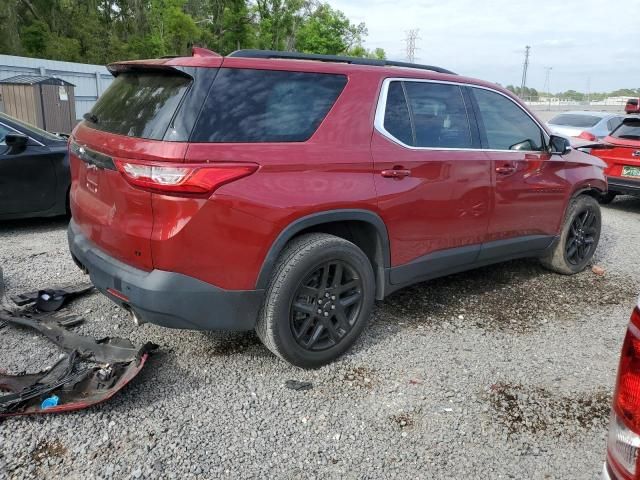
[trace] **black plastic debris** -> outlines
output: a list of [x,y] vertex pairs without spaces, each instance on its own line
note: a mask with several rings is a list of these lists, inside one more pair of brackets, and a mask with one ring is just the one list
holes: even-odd
[[57,311],[69,301],[81,295],[88,293],[94,288],[91,283],[85,282],[86,283],[74,284],[53,288],[49,288],[36,291],[27,292],[11,296],[11,300],[18,306],[22,306],[34,304],[37,309],[44,312],[48,312]]
[[294,380],[288,380],[285,382],[285,386],[290,389],[298,391],[304,391],[309,390],[313,388],[313,384],[310,382]]

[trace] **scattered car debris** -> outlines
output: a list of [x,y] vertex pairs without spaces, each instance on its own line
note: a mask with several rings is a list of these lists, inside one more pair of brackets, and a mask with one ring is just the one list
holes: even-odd
[[310,382],[294,380],[288,380],[285,382],[285,386],[290,389],[298,391],[304,391],[309,390],[313,388],[313,384]]
[[58,310],[70,300],[93,290],[93,285],[86,281],[85,283],[69,285],[61,287],[44,289],[42,290],[27,292],[11,296],[11,300],[18,306],[23,306],[31,304],[35,304],[37,309],[44,312],[49,312]]
[[67,353],[50,368],[39,373],[12,375],[0,374],[0,389],[10,393],[0,397],[0,417],[38,413],[51,413],[83,409],[109,399],[138,374],[144,365],[150,352],[158,347],[152,343],[147,343],[140,347],[134,347],[128,339],[108,337],[98,340],[68,331],[52,316],[37,319],[19,316],[7,311],[0,313],[0,319],[11,324],[27,327],[37,330]]
[[91,284],[86,283],[23,293],[10,297],[14,303],[23,308],[16,310],[10,309],[4,301],[2,270],[0,268],[0,303],[3,307],[0,311],[0,329],[9,325],[31,328],[39,332],[66,352],[53,366],[37,373],[23,373],[13,376],[0,371],[0,418],[9,416],[39,413],[52,413],[82,409],[109,399],[137,375],[144,365],[150,352],[158,347],[150,342],[136,348],[128,339],[112,337],[97,340],[67,330],[85,321],[82,316],[59,311],[68,301],[93,289]]

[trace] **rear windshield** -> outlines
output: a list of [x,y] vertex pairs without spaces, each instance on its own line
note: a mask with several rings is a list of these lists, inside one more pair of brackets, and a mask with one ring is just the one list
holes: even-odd
[[610,134],[612,137],[617,138],[635,140],[640,140],[640,118],[636,121],[625,121],[615,130]]
[[221,68],[193,130],[191,141],[198,142],[224,142],[241,143],[264,142],[302,142],[311,137],[329,111],[346,84],[347,78],[343,75],[298,72]]
[[555,117],[549,121],[549,124],[566,126],[579,127],[583,128],[586,127],[591,127],[595,126],[598,122],[602,120],[602,117],[592,116],[594,115],[570,114],[560,114]]
[[92,128],[111,133],[149,139],[162,139],[181,101],[191,82],[190,77],[179,75],[137,72],[119,74],[109,87],[98,100],[89,114],[84,117]]

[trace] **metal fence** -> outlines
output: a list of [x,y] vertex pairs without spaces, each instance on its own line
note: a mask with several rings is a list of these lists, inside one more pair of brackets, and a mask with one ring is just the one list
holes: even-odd
[[111,75],[104,66],[78,63],[57,61],[33,58],[4,55],[0,55],[0,80],[23,74],[47,75],[57,77],[67,81],[75,85],[75,110],[77,119],[81,119],[84,114],[90,110],[100,94],[106,89],[113,79]]

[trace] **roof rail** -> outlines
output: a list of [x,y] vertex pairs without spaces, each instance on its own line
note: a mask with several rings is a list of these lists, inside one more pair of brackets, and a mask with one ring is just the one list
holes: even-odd
[[345,56],[327,55],[301,53],[297,52],[267,50],[245,49],[235,51],[229,54],[228,57],[256,58],[271,59],[288,59],[309,60],[346,63],[357,65],[382,66],[392,66],[434,71],[435,72],[455,75],[454,72],[436,66],[416,64],[407,62],[390,61],[386,60]]

